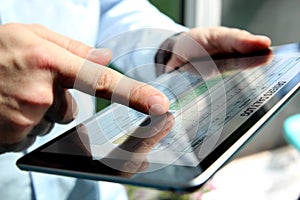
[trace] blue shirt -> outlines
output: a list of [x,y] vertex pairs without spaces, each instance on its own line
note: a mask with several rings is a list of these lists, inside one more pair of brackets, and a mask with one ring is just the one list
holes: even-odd
[[[53,0],[49,1],[39,0],[0,0],[0,24],[13,22],[24,23],[37,23],[46,26],[54,31],[68,36],[94,47],[108,47],[112,49],[115,57],[127,51],[140,47],[150,46],[154,48],[159,46],[163,40],[175,32],[185,30],[185,28],[178,25],[162,14],[146,0]],[[127,197],[124,187],[118,184],[100,182],[50,175],[39,173],[32,173],[21,171],[16,167],[15,162],[24,153],[7,153],[0,155],[0,195],[1,199],[14,200],[12,199],[23,200],[36,199],[40,200],[81,199],[126,199]],[[94,99],[87,95],[80,93],[80,95],[75,95],[79,106],[79,115],[75,121],[67,125],[56,125],[52,132],[46,136],[38,138],[34,145],[30,147],[29,151],[39,146],[83,120],[90,116],[94,113]],[[142,51],[122,61],[123,63],[117,63],[120,70],[137,79],[147,81],[155,77],[153,70],[147,73],[146,79],[144,69],[140,70],[132,70],[136,66],[140,66],[146,63],[153,62],[153,55],[155,51]],[[161,35],[151,29],[136,32],[137,35],[143,34],[143,39],[132,34],[125,34],[131,43],[124,44],[124,37],[118,37],[119,34],[142,28],[158,28],[168,30]],[[143,57],[144,53],[148,55]]]

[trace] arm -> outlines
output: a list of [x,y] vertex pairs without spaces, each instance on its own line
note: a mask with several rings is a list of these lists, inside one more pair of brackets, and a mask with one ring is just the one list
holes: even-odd
[[[99,30],[98,43],[102,43],[103,41],[113,37],[121,33],[139,29],[147,28],[151,28],[169,30],[173,32],[179,32],[186,31],[187,28],[175,23],[174,21],[162,13],[154,6],[150,2],[146,0],[102,0],[101,3],[101,24]],[[163,37],[162,42],[164,38]]]

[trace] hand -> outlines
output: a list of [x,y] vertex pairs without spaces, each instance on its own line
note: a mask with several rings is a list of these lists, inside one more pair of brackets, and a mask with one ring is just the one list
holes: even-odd
[[169,101],[161,92],[146,84],[127,78],[115,71],[103,66],[107,64],[111,58],[111,52],[107,50],[96,50],[84,44],[61,35],[39,25],[7,24],[0,26],[0,103],[0,144],[6,146],[12,145],[25,140],[27,136],[34,135],[38,132],[45,133],[51,129],[51,123],[55,122],[60,123],[66,123],[72,120],[76,116],[77,110],[73,99],[67,89],[74,88],[98,97],[109,99],[113,98],[117,101],[143,112],[158,115],[167,112],[169,105]]
[[[236,53],[246,54],[268,49],[271,45],[271,41],[267,36],[262,36],[254,35],[246,31],[233,28],[219,27],[215,27],[211,28],[195,28],[185,33],[176,36],[171,58],[167,63],[167,68],[163,71],[167,72],[172,70],[178,66],[184,63],[191,58],[195,57],[206,56],[210,56],[219,54]],[[163,70],[159,69],[156,71],[160,72]]]
[[213,28],[195,28],[191,30],[186,34],[191,37],[199,43],[209,54],[209,55],[213,55],[223,53],[234,53],[236,52],[245,54],[269,48],[271,44],[271,40],[266,36],[254,35],[246,31],[233,28],[221,27],[215,27]]

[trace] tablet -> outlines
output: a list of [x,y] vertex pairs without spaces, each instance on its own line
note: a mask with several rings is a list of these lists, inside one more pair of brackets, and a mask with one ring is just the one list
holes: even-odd
[[150,83],[168,96],[171,102],[169,113],[161,116],[149,116],[121,105],[114,103],[91,118],[83,122],[37,149],[29,153],[17,161],[19,169],[95,180],[115,182],[178,192],[190,192],[199,188],[231,158],[264,125],[299,91],[300,69],[300,44],[289,44],[271,48],[272,50],[250,55],[218,56],[214,59],[215,68],[204,57],[191,59],[191,61],[183,63],[178,67],[158,77],[158,79]]

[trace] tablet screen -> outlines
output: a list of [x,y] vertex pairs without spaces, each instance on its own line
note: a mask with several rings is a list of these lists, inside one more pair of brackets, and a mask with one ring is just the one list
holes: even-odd
[[118,104],[113,104],[98,113],[92,118],[80,124],[69,131],[18,161],[19,166],[25,169],[92,179],[134,184],[172,190],[188,190],[201,185],[235,153],[288,100],[298,91],[300,76],[300,56],[298,44],[291,44],[272,48],[272,51],[243,57],[237,56],[229,58],[219,57],[214,60],[215,68],[203,58],[196,58],[167,73],[162,75],[156,80],[150,83],[167,95],[171,103],[169,113],[162,116],[152,117]]

